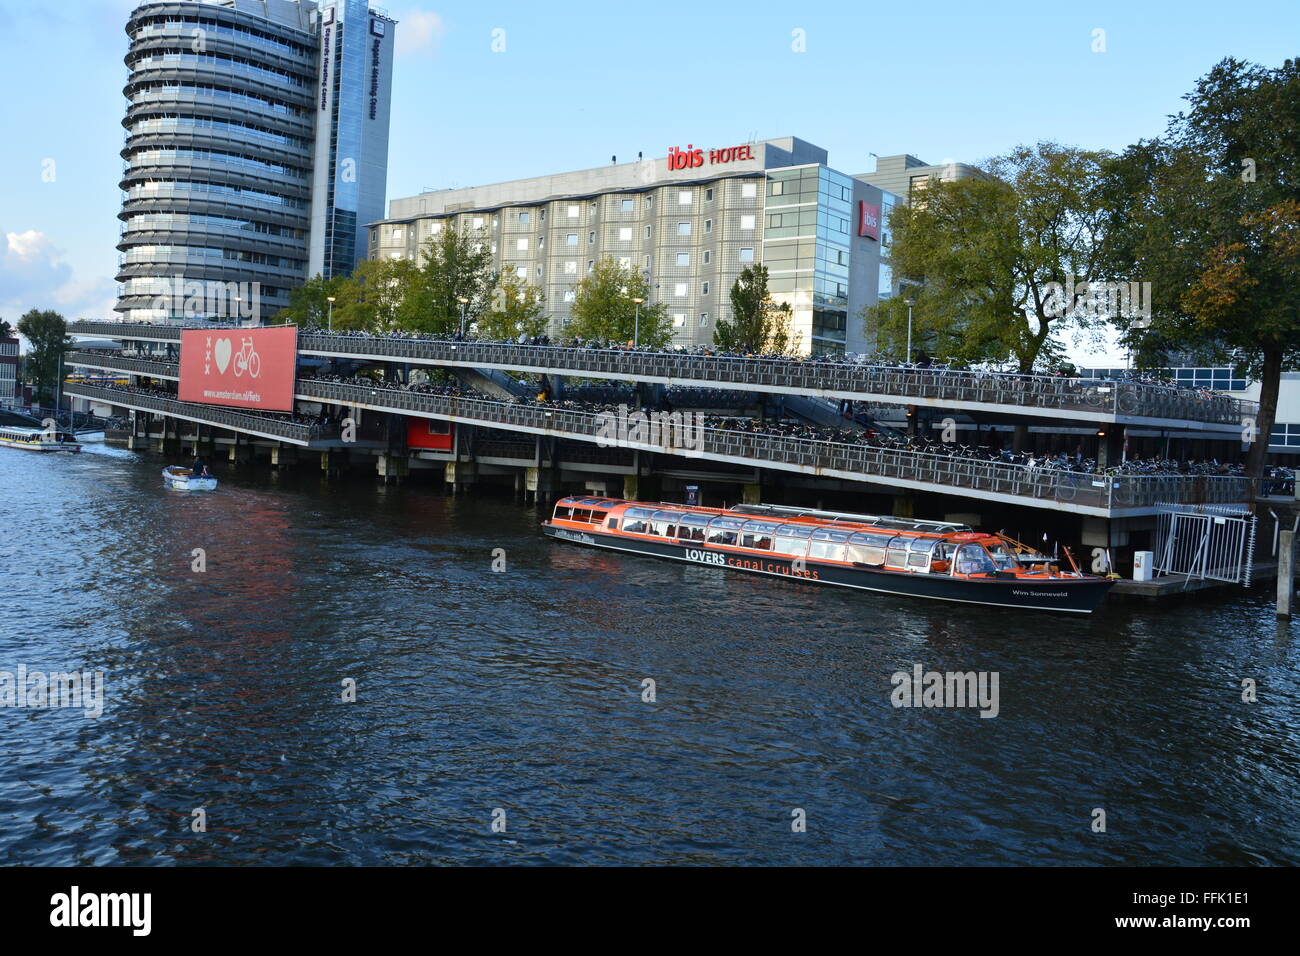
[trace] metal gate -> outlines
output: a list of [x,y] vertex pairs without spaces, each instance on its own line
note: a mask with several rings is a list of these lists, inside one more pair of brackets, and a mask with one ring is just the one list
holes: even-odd
[[1252,576],[1256,517],[1247,510],[1206,506],[1195,507],[1162,505],[1159,512],[1155,542],[1154,569],[1157,574],[1184,575],[1189,579],[1208,579],[1249,586]]

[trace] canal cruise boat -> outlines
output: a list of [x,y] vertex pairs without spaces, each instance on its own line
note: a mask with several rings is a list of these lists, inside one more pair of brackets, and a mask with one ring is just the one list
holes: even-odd
[[561,499],[542,528],[547,535],[570,542],[718,567],[892,594],[974,604],[1088,614],[1101,604],[1114,579],[1082,573],[1067,550],[1073,570],[1062,570],[1044,555],[1033,554],[1006,536],[977,532],[962,524],[822,511],[770,505],[739,505],[726,509],[574,496]]
[[2,426],[0,430],[0,446],[15,448],[22,450],[41,452],[80,452],[81,445],[74,435],[64,431],[26,427],[18,427]]

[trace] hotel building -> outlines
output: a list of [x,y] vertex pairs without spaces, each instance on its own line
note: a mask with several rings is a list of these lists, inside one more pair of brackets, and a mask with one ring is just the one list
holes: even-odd
[[866,350],[859,311],[891,293],[891,280],[880,259],[888,240],[888,211],[898,199],[883,189],[829,167],[827,151],[794,136],[751,143],[673,146],[663,157],[477,187],[432,191],[390,202],[389,217],[370,226],[369,257],[418,259],[422,245],[448,227],[478,236],[490,247],[496,267],[541,288],[556,333],[567,325],[578,282],[605,256],[641,270],[648,277],[651,303],[663,303],[672,319],[674,345],[711,344],[717,320],[730,318],[730,289],[745,266],[765,264],[773,298],[792,307],[792,338],[799,350],[816,353]]
[[224,318],[265,319],[288,304],[287,292],[315,274],[348,273],[365,254],[365,224],[384,215],[394,22],[361,0],[335,0],[321,5],[297,0],[164,0],[142,4],[130,14],[125,144],[117,310],[127,320],[169,321],[194,318],[188,297],[218,284],[236,291],[238,311],[223,297]]

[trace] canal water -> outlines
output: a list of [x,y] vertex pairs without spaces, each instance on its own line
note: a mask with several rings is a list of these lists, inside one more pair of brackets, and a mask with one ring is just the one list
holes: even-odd
[[[1088,619],[894,599],[569,546],[540,536],[537,511],[505,496],[448,497],[429,488],[322,483],[317,474],[223,476],[220,492],[189,496],[162,488],[159,460],[92,443],[81,456],[44,457],[0,450],[0,672],[103,672],[103,711],[0,706],[0,862],[11,864],[385,864],[421,863],[764,864],[1300,864],[1300,662],[1294,629],[1276,624],[1265,588],[1237,599],[1152,608],[1113,606]],[[916,668],[998,674],[997,716],[966,708],[895,708],[893,674]],[[1257,702],[1242,701],[1245,679],[1255,682]]]

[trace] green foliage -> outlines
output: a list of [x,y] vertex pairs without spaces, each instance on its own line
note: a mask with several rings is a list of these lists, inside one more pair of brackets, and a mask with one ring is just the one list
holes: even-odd
[[[1231,358],[1239,368],[1261,381],[1260,410],[1255,426],[1260,437],[1271,434],[1282,371],[1300,366],[1300,312],[1295,290],[1300,284],[1300,184],[1295,175],[1300,166],[1300,61],[1290,60],[1273,70],[1229,58],[1215,65],[1186,98],[1191,108],[1172,117],[1163,137],[1135,144],[1107,165],[1103,194],[1107,218],[1103,255],[1106,268],[1117,274],[1142,270],[1152,281],[1151,323],[1120,322],[1127,343],[1137,350],[1139,365],[1160,364],[1174,351],[1205,362]],[[1248,466],[1256,475],[1263,466],[1267,439],[1253,443]]]
[[724,351],[786,354],[791,344],[791,309],[788,303],[775,303],[768,292],[768,269],[760,263],[743,269],[730,291],[732,319],[718,319],[714,333],[714,344]]
[[[643,274],[631,266],[621,266],[613,257],[605,257],[597,262],[590,273],[577,284],[571,315],[570,334],[586,339],[602,339],[614,342],[632,342],[635,336],[640,345],[657,349],[669,343],[672,335],[671,321],[662,302],[650,306],[648,283]],[[638,310],[636,299],[642,299]]]
[[11,338],[14,334],[14,327],[6,320],[0,318],[0,338]]
[[29,350],[26,357],[25,370],[34,389],[36,401],[40,404],[52,403],[56,392],[61,356],[71,349],[73,342],[67,337],[66,321],[62,315],[53,311],[32,309],[22,316],[18,322],[17,331],[29,342]]
[[480,316],[477,321],[477,331],[483,337],[501,340],[514,339],[521,334],[532,337],[542,334],[546,329],[548,322],[544,307],[546,295],[540,287],[530,285],[512,273],[507,273],[500,278],[491,309]]
[[[289,291],[289,305],[276,314],[273,321],[277,324],[294,324],[304,329],[325,328],[328,322],[329,312],[328,297],[333,296],[337,299],[343,286],[347,281],[346,277],[337,276],[327,280],[319,274],[307,280],[302,286]],[[336,300],[335,307],[336,318],[338,304]]]
[[459,330],[463,303],[466,329],[488,310],[500,278],[492,268],[493,258],[487,242],[473,234],[459,232],[447,225],[437,235],[427,240],[422,250],[422,262],[408,290],[409,298],[400,310],[404,329],[445,334]]
[[[1106,153],[1042,142],[1035,147],[1021,146],[984,164],[989,177],[933,182],[910,205],[896,207],[891,215],[892,246],[887,258],[896,275],[915,284],[904,284],[904,294],[914,295],[913,346],[937,355],[972,361],[1013,361],[1022,373],[1044,368],[1059,360],[1063,331],[1096,329],[1101,319],[1085,310],[1062,310],[1049,293],[1050,284],[1095,277],[1099,220],[1097,193]],[[899,295],[864,311],[865,332],[882,350],[903,358],[908,310]]]

